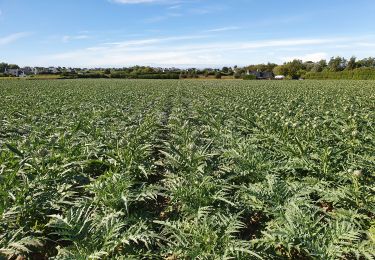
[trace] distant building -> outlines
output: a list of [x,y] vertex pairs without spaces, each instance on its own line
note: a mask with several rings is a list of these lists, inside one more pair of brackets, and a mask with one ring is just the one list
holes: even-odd
[[254,71],[249,71],[248,69],[247,74],[248,75],[252,75],[256,76],[256,79],[273,79],[274,77],[273,73],[272,72],[268,72]]
[[21,69],[24,73],[24,74],[28,75],[35,74],[34,72],[34,68],[29,67],[25,67]]
[[25,76],[25,74],[22,70],[18,69],[5,69],[4,74],[12,76],[19,77]]
[[59,71],[58,68],[53,67],[49,67],[48,70],[48,72],[53,74],[57,74],[61,71]]
[[[70,73],[75,73],[75,70],[71,68],[67,68],[66,67],[65,72]],[[98,68],[94,69],[97,70],[101,70]]]

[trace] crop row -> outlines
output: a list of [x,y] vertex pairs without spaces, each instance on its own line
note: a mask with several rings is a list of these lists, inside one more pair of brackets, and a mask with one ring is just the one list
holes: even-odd
[[0,81],[0,96],[3,101],[0,105],[0,257],[42,259],[280,259],[375,259],[375,124],[375,87],[371,81],[341,81],[287,82],[261,81],[247,82],[235,81],[66,80],[62,81]]

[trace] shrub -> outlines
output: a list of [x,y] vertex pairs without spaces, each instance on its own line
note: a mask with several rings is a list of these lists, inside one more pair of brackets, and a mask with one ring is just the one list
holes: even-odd
[[366,80],[374,80],[375,78],[375,68],[356,68],[358,69],[351,70],[347,70],[335,72],[324,70],[326,71],[318,72],[309,72],[304,75],[305,80],[306,79],[345,79]]
[[233,74],[234,79],[240,79],[241,78],[241,74],[237,72]]
[[80,78],[106,78],[109,76],[99,73],[85,73],[83,74],[78,74],[77,77]]
[[256,80],[256,76],[251,74],[249,75],[245,75],[243,76],[243,80]]

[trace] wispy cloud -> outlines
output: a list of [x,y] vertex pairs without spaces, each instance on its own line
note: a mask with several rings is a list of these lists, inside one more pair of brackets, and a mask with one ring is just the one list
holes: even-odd
[[220,32],[229,31],[238,30],[242,28],[240,27],[235,26],[231,26],[229,27],[223,27],[211,29],[206,31],[207,32]]
[[24,38],[32,34],[29,32],[18,32],[20,33],[15,33],[2,37],[0,37],[0,46],[2,46],[10,44],[15,42],[20,39]]
[[118,42],[113,42],[105,43],[105,45],[115,45],[122,48],[129,47],[138,47],[148,45],[155,45],[157,44],[170,42],[177,41],[181,41],[199,39],[208,38],[211,36],[205,35],[186,35],[182,36],[175,36],[160,38],[154,38],[142,39],[126,41]]
[[323,59],[327,59],[328,58],[328,54],[324,52],[318,52],[314,53],[310,53],[298,56],[292,56],[280,58],[285,62],[290,61],[296,59],[304,61],[311,61],[315,62],[319,61]]
[[174,1],[168,0],[109,0],[110,2],[120,4],[162,4],[175,5],[181,2],[183,1],[177,1],[179,0]]
[[62,41],[65,43],[69,42],[73,40],[84,40],[90,38],[88,35],[84,34],[80,35],[76,35],[72,36],[70,35],[66,35],[62,37]]
[[[199,35],[186,35],[184,36],[179,36],[160,38],[141,39],[129,41],[115,42],[90,47],[69,52],[59,53],[44,57],[40,62],[46,65],[60,64],[74,66],[118,66],[143,65],[164,66],[195,67],[228,65],[232,64],[245,65],[254,62],[268,62],[263,60],[265,56],[273,61],[279,60],[281,62],[295,58],[315,61],[329,56],[324,50],[330,46],[340,43],[353,43],[357,40],[354,38],[325,38],[303,39],[280,39],[256,41],[211,41],[204,43],[193,40],[203,37]],[[288,56],[289,53],[281,50],[288,47],[300,47],[310,51],[294,56]],[[254,54],[258,55],[258,61],[254,60]]]
[[212,5],[200,6],[198,7],[194,6],[191,8],[187,9],[187,14],[194,15],[201,15],[212,14],[216,14],[227,10],[227,6],[226,5],[218,4],[210,4]]
[[162,2],[162,0],[112,0],[111,2],[123,4],[134,4],[149,3]]
[[152,17],[148,18],[143,21],[146,23],[154,23],[169,19],[169,18],[178,17],[180,17],[184,15],[181,13],[168,13],[168,14]]
[[180,4],[176,5],[173,5],[167,8],[170,10],[174,10],[183,8],[182,7],[182,5]]

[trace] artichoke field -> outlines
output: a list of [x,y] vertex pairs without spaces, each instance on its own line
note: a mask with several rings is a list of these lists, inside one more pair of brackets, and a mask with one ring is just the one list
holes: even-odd
[[280,259],[375,259],[375,83],[371,81],[297,81],[111,80],[62,80],[50,81],[2,80],[0,87],[0,259]]

